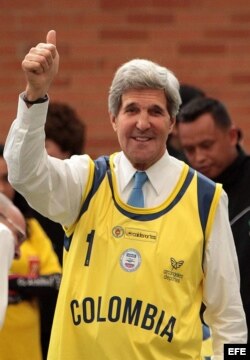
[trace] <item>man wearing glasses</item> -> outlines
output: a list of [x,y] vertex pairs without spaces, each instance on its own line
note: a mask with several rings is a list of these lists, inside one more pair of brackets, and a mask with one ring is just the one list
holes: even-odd
[[2,326],[4,321],[5,313],[8,303],[8,274],[13,258],[18,258],[20,254],[20,246],[22,242],[26,239],[26,223],[24,218],[22,214],[16,206],[4,195],[0,192],[0,330]]

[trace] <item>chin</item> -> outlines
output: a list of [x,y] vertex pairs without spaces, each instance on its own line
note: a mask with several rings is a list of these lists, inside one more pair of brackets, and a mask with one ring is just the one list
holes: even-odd
[[139,170],[145,170],[145,166],[146,167],[148,163],[146,159],[144,158],[136,157],[132,157],[134,158],[129,158],[130,162],[132,163],[133,167]]
[[217,177],[217,174],[216,174],[212,172],[207,172],[202,174],[206,175],[205,176],[211,179],[213,179]]

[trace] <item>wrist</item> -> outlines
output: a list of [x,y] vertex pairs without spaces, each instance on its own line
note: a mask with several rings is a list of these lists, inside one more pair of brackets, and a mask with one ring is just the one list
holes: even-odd
[[48,98],[47,93],[45,96],[36,98],[37,99],[32,99],[32,100],[28,98],[26,94],[24,94],[23,97],[24,102],[29,105],[40,104],[45,102],[48,101]]

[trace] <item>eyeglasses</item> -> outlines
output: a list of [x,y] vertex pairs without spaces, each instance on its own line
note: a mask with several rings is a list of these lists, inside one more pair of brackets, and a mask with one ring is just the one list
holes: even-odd
[[5,214],[0,213],[0,216],[6,221],[14,227],[16,234],[18,242],[18,243],[22,243],[27,237],[27,236],[26,232],[25,232],[9,218],[4,215]]

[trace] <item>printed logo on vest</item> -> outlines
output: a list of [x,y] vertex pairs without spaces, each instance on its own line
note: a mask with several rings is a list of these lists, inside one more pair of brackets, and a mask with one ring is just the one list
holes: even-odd
[[114,237],[119,238],[123,236],[124,234],[124,229],[120,226],[116,226],[112,229],[112,233]]
[[112,228],[112,234],[115,238],[119,238],[124,237],[127,239],[132,240],[150,242],[156,242],[158,237],[157,232],[140,229],[126,227],[125,229],[118,225]]
[[172,267],[172,271],[174,269],[176,270],[184,264],[184,261],[183,260],[179,261],[177,261],[173,258],[170,258],[171,263]]
[[157,240],[157,232],[140,229],[132,228],[125,228],[125,238],[132,240],[141,241],[152,242],[156,242]]
[[137,250],[133,249],[126,249],[122,254],[120,258],[120,264],[123,270],[127,271],[128,272],[133,272],[137,270],[140,266],[141,262],[141,256],[139,252]]
[[184,275],[179,272],[173,270],[175,270],[181,268],[184,263],[184,261],[182,260],[177,261],[177,260],[172,257],[171,256],[170,261],[171,270],[164,269],[163,272],[163,278],[167,280],[172,281],[179,283],[182,280],[183,276]]

